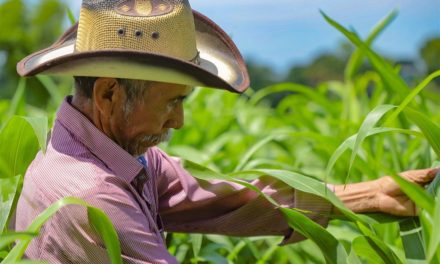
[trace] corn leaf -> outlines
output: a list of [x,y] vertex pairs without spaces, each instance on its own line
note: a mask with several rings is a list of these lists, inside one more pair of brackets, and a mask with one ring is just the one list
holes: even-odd
[[379,73],[383,80],[391,90],[395,92],[397,97],[401,97],[406,96],[409,92],[409,88],[405,82],[393,68],[390,64],[386,62],[383,58],[369,48],[355,33],[351,32],[329,17],[325,13],[321,11],[321,13],[327,22],[343,34],[355,45],[365,53],[375,70]]
[[25,98],[26,79],[25,78],[21,78],[18,85],[17,89],[10,103],[10,105],[8,111],[6,115],[6,120],[7,120],[13,117],[11,116],[24,114]]
[[190,238],[191,240],[194,257],[197,259],[199,257],[201,246],[202,246],[203,236],[202,234],[190,234]]
[[31,239],[37,236],[39,234],[34,233],[18,232],[14,232],[12,233],[5,233],[1,234],[0,241],[0,249],[2,249],[9,245],[17,240]]
[[440,70],[439,70],[432,73],[427,77],[410,92],[407,96],[392,114],[388,117],[384,123],[385,127],[391,124],[404,109],[408,106],[411,101],[413,101],[416,96],[432,81],[436,78],[440,76]]
[[27,121],[32,128],[34,133],[37,138],[39,145],[39,146],[43,153],[47,152],[46,151],[47,140],[48,130],[48,118],[46,117],[22,117],[23,119]]
[[234,172],[238,171],[243,169],[243,168],[255,152],[256,152],[260,149],[265,145],[269,143],[278,137],[280,137],[276,135],[269,135],[253,145],[243,156],[239,163],[234,170]]
[[400,233],[405,252],[405,255],[408,260],[414,261],[421,260],[425,260],[425,243],[423,237],[422,230],[418,218],[409,218],[405,220],[400,222],[399,221]]
[[[20,191],[21,177],[16,175],[24,175],[27,168],[34,157],[38,150],[38,146],[36,136],[44,147],[47,128],[47,122],[44,124],[44,118],[40,119],[36,118],[26,118],[14,116],[7,123],[0,133],[0,192],[1,197],[0,206],[0,233],[4,230],[13,211],[17,202]],[[38,120],[42,120],[42,126],[44,129],[40,127]]]
[[64,97],[57,86],[51,78],[51,77],[43,75],[37,75],[36,77],[43,85],[46,89],[50,95],[50,98],[53,104],[55,105],[59,105],[62,101]]
[[[358,48],[354,51],[349,60],[345,69],[345,75],[346,79],[353,79],[355,75],[361,66],[363,59],[365,55],[363,54],[362,50]],[[379,35],[397,16],[397,12],[398,11],[394,10],[389,14],[377,24],[367,38],[365,42],[366,46],[370,46],[373,42]]]
[[324,256],[327,263],[347,263],[348,255],[345,249],[341,243],[332,235],[328,231],[318,224],[314,222],[310,219],[304,215],[294,210],[286,208],[279,208],[284,215],[288,223],[295,231],[300,233],[304,236],[310,239],[316,243],[321,250]]
[[[80,205],[86,207],[88,211],[89,220],[94,228],[96,229],[103,240],[108,252],[112,264],[122,263],[121,253],[119,240],[116,232],[110,220],[102,210],[91,206],[83,200],[72,197],[68,197],[61,199],[50,206],[34,219],[25,232],[32,233],[38,233],[45,222],[51,218],[58,210],[67,205]],[[27,247],[31,241],[31,239],[24,239],[19,241],[15,247],[10,252],[7,257],[3,260],[2,264],[14,263],[21,259]]]
[[357,255],[367,260],[367,263],[378,264],[386,263],[393,264],[398,264],[402,263],[395,253],[383,242],[376,238],[368,236],[359,236],[353,240],[353,248]]
[[[8,220],[11,214],[13,204],[15,199],[16,199],[16,195],[21,176],[17,175],[18,176],[5,178],[0,178],[0,234],[5,230]],[[0,250],[2,247],[0,241]]]
[[438,126],[427,117],[421,113],[412,109],[407,108],[404,112],[407,117],[418,126],[426,138],[437,155],[437,157],[440,157],[440,127]]
[[0,157],[3,161],[0,163],[9,165],[8,168],[7,175],[2,172],[0,178],[13,177],[17,175],[24,175],[27,168],[30,163],[34,158],[38,150],[38,144],[35,138],[36,136],[32,126],[27,120],[21,117],[14,116],[6,125],[0,133]]
[[255,105],[268,96],[273,94],[282,92],[284,93],[288,92],[292,92],[303,96],[307,98],[328,109],[333,109],[334,107],[328,99],[320,93],[310,87],[298,84],[290,83],[282,83],[269,86],[257,91],[250,99],[249,102],[250,105]]
[[358,132],[353,148],[352,154],[350,160],[348,174],[345,181],[347,184],[350,173],[353,164],[362,143],[365,139],[370,133],[370,132],[383,116],[389,111],[396,107],[392,105],[380,105],[371,111],[367,116],[363,122]]
[[[440,255],[440,223],[440,196],[438,193],[435,202],[435,211],[433,217],[433,223],[435,223],[432,228],[431,236],[428,245],[427,256],[427,260],[429,264],[436,256],[437,254],[437,261],[440,261],[439,257]],[[438,178],[440,178],[440,177],[437,177],[437,181],[436,184],[437,184],[439,188],[440,186]]]
[[69,21],[71,25],[73,25],[77,22],[76,21],[75,17],[71,9],[67,6],[66,5],[66,10]]
[[405,179],[395,174],[391,173],[390,175],[399,186],[404,193],[420,208],[426,210],[431,216],[434,212],[434,200],[423,188],[416,184],[408,181]]
[[[358,133],[346,139],[334,152],[330,158],[326,168],[326,172],[325,174],[327,178],[330,175],[333,168],[337,161],[347,149],[353,149],[356,141],[358,137]],[[381,127],[377,128],[373,128],[369,130],[368,131],[366,137],[364,134],[364,138],[367,137],[378,134],[384,133],[395,132],[417,136],[422,136],[422,134],[418,132],[404,129],[392,128],[386,128]]]

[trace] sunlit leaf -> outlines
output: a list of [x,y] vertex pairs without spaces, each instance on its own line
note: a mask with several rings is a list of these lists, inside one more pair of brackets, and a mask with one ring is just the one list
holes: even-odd
[[279,208],[284,215],[288,223],[295,231],[300,233],[304,236],[310,239],[317,244],[325,258],[327,263],[347,263],[348,254],[343,246],[339,243],[337,239],[321,226],[313,221],[302,214],[294,210],[285,208]]
[[0,241],[0,249],[2,249],[6,246],[17,240],[31,239],[37,236],[39,234],[33,233],[19,232],[15,232],[13,233],[5,233],[1,234]]
[[434,200],[423,188],[416,184],[408,181],[405,179],[395,174],[389,174],[400,187],[403,192],[413,201],[414,201],[417,206],[429,212],[429,214],[433,214],[434,210]]
[[405,255],[407,259],[414,260],[425,260],[425,243],[422,234],[422,230],[419,223],[418,219],[414,218],[409,218],[399,223],[400,229],[400,233],[402,241],[405,251]]
[[385,126],[386,126],[393,122],[397,117],[422,90],[430,83],[436,78],[440,76],[440,70],[439,70],[432,73],[427,77],[410,92],[407,96],[392,114],[386,119]]
[[[358,134],[356,134],[348,138],[336,149],[330,158],[326,169],[326,176],[330,175],[331,174],[331,170],[333,169],[336,162],[342,155],[348,149],[353,149],[357,138],[358,138]],[[406,134],[417,136],[422,136],[422,134],[418,132],[414,131],[396,128],[386,128],[380,127],[378,128],[372,128],[372,129],[368,131],[367,137],[370,136],[378,134],[393,132],[401,133]],[[364,137],[365,139],[365,134]]]
[[383,116],[389,111],[396,107],[392,105],[380,105],[371,111],[367,116],[363,122],[358,132],[353,148],[352,154],[350,160],[348,174],[346,179],[346,183],[347,183],[352,166],[354,162],[356,156],[362,143],[365,139],[365,138],[369,136],[371,132],[370,132]]
[[367,263],[377,264],[388,263],[393,264],[391,263],[399,264],[403,262],[399,259],[396,255],[387,245],[378,239],[373,237],[365,236],[360,236],[353,240],[353,248],[357,255],[367,260]]
[[[358,49],[354,52],[353,52],[348,62],[346,67],[345,72],[346,79],[352,79],[355,75],[362,64],[364,56],[362,49]],[[394,10],[390,13],[375,26],[368,36],[365,42],[366,46],[370,46],[373,42],[379,35],[397,16],[397,12],[398,11]]]
[[[102,210],[91,206],[83,200],[72,197],[68,197],[61,199],[50,206],[34,219],[25,232],[34,233],[38,233],[43,225],[61,208],[68,205],[80,205],[86,207],[88,211],[89,221],[96,230],[103,240],[109,254],[112,264],[118,263],[122,263],[121,253],[119,241],[117,234],[110,220]],[[24,239],[19,241],[4,260],[4,264],[14,263],[21,259],[27,247],[31,241],[30,239]]]
[[[0,178],[0,235],[5,228],[11,213],[13,204],[16,197],[17,190],[21,176],[17,175],[18,176],[5,178]],[[2,247],[0,243],[0,250]]]
[[203,237],[203,235],[201,234],[190,234],[191,241],[192,245],[193,253],[196,259],[199,257],[200,250],[202,245]]
[[433,149],[437,155],[437,157],[440,157],[440,127],[438,126],[431,120],[425,115],[419,112],[412,109],[407,108],[404,113],[413,122],[418,126],[423,133]]
[[327,22],[343,34],[355,45],[365,53],[372,65],[375,69],[381,76],[383,80],[392,91],[396,92],[396,96],[399,98],[405,96],[409,93],[409,89],[407,85],[403,79],[399,75],[390,64],[386,62],[383,58],[369,48],[355,33],[351,32],[332,19],[323,12],[321,10],[321,13]]

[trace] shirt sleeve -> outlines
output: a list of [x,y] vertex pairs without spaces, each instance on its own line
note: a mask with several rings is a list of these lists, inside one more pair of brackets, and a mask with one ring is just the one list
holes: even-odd
[[[154,164],[154,169],[159,178],[158,183],[159,211],[166,231],[173,232],[205,233],[235,236],[249,236],[278,235],[285,236],[282,245],[297,242],[305,238],[290,228],[279,210],[258,193],[238,184],[219,180],[207,181],[194,178],[182,167],[180,159],[169,156],[155,147],[150,157]],[[309,217],[321,225],[326,226],[328,222],[328,216],[332,208],[331,204],[323,198],[296,190],[273,177],[263,176],[251,183],[272,198],[282,207],[295,208],[310,211]]]

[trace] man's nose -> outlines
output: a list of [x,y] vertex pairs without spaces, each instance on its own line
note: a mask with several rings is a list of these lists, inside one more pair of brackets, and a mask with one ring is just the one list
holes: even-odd
[[168,128],[179,129],[184,126],[184,112],[182,104],[178,105],[171,114],[170,118],[167,122],[167,126]]

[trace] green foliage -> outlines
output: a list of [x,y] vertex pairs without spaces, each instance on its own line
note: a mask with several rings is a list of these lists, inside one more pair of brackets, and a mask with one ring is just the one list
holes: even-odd
[[[344,35],[355,47],[351,56],[341,57],[324,56],[316,61],[307,74],[303,69],[297,69],[308,85],[286,82],[272,85],[240,96],[211,89],[198,89],[186,100],[186,126],[173,137],[172,141],[161,146],[171,154],[180,156],[185,160],[184,165],[194,176],[202,180],[221,179],[232,181],[254,190],[278,207],[275,201],[250,184],[249,180],[265,175],[270,175],[299,190],[322,197],[334,205],[342,214],[325,229],[310,220],[307,212],[300,209],[280,208],[290,226],[309,239],[299,243],[282,247],[278,246],[280,239],[267,237],[237,238],[214,235],[186,234],[167,234],[169,250],[182,263],[412,263],[418,262],[440,263],[440,204],[438,192],[439,176],[427,190],[409,183],[397,175],[400,170],[430,167],[440,152],[439,115],[438,96],[425,90],[440,74],[436,69],[413,88],[399,74],[399,69],[370,48],[376,38],[396,16],[396,12],[392,12],[377,25],[365,41],[326,15],[325,20]],[[8,230],[8,223],[21,189],[22,179],[27,167],[39,149],[45,151],[48,129],[51,125],[57,106],[70,88],[70,80],[41,77],[24,80],[14,75],[16,61],[29,53],[50,43],[60,32],[60,22],[65,15],[64,5],[57,0],[39,1],[32,4],[17,0],[11,0],[0,3],[0,22],[12,30],[0,32],[0,48],[7,56],[6,70],[0,74],[0,79],[6,86],[17,87],[12,100],[0,100],[0,235],[0,259],[5,263],[19,260],[30,241],[36,236],[44,222],[59,209],[70,204],[86,206],[92,226],[101,235],[113,263],[120,263],[120,245],[110,221],[100,210],[72,197],[60,200],[38,216],[25,232],[15,233]],[[403,219],[381,215],[358,215],[348,210],[336,196],[326,188],[323,182],[342,183],[374,179],[385,174],[391,175],[421,209],[420,217]],[[275,82],[274,73],[267,67],[256,67],[254,72],[261,74],[260,82],[266,85]],[[365,58],[373,69],[363,68]],[[68,12],[69,24],[75,22],[72,14]],[[328,76],[330,71],[331,81],[324,81],[321,75]],[[273,96],[277,98],[277,105],[272,101]],[[263,74],[271,71],[271,77]],[[36,101],[39,108],[34,107]]]
[[[62,22],[65,17],[65,6],[64,1],[56,0],[28,1],[30,0],[6,0],[0,2],[0,24],[3,30],[0,31],[0,52],[1,56],[5,56],[5,64],[0,66],[2,69],[0,72],[0,82],[2,86],[0,90],[0,98],[8,97],[12,95],[19,82],[19,77],[16,72],[16,65],[18,61],[36,50],[45,48],[55,41],[62,34],[63,24]],[[47,104],[50,97],[43,84],[34,78],[30,78],[28,82],[32,88],[28,90],[25,96],[28,103],[39,106]],[[70,88],[64,88],[59,90],[67,93]],[[57,101],[56,106],[61,102]]]

